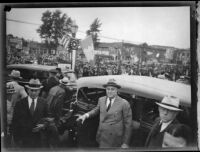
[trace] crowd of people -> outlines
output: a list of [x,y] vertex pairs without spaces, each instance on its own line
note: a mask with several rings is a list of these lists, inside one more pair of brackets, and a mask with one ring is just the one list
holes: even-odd
[[90,76],[109,75],[119,75],[123,74],[130,75],[138,75],[155,77],[172,81],[176,81],[178,82],[181,78],[186,84],[190,84],[190,67],[188,66],[168,64],[164,65],[165,64],[159,64],[143,65],[139,67],[138,65],[132,64],[134,65],[112,62],[103,62],[105,63],[91,65],[93,64],[87,63],[83,64],[83,63],[76,64],[75,68],[75,72],[78,78],[83,77]]

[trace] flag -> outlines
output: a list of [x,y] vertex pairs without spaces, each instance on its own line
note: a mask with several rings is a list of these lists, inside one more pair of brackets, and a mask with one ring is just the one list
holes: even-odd
[[71,37],[68,35],[64,35],[61,40],[60,42],[62,46],[63,44],[63,47],[67,49],[69,44],[70,40]]
[[94,55],[95,55],[94,51],[94,47],[93,43],[92,36],[89,36],[87,37],[83,40],[81,42],[81,46],[88,62],[91,62],[89,61],[94,60]]

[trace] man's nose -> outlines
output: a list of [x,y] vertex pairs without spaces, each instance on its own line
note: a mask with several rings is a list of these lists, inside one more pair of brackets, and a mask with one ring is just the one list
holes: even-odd
[[165,115],[168,114],[168,110],[167,109],[163,109],[163,112]]

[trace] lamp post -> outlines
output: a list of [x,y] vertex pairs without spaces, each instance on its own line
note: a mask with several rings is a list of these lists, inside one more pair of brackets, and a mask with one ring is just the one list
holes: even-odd
[[78,31],[78,26],[75,21],[75,19],[72,23],[71,27],[72,37],[73,38],[70,43],[71,47],[71,69],[72,69],[73,55],[73,51],[75,53],[77,49],[77,40],[75,39],[77,31]]

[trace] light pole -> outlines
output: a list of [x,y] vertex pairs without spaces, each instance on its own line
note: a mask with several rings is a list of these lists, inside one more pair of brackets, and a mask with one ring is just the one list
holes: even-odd
[[71,28],[72,35],[72,39],[70,43],[71,47],[71,70],[73,67],[72,68],[73,60],[73,53],[75,55],[77,48],[77,42],[75,38],[76,36],[76,34],[78,30],[78,26],[75,21],[75,19],[72,23]]

